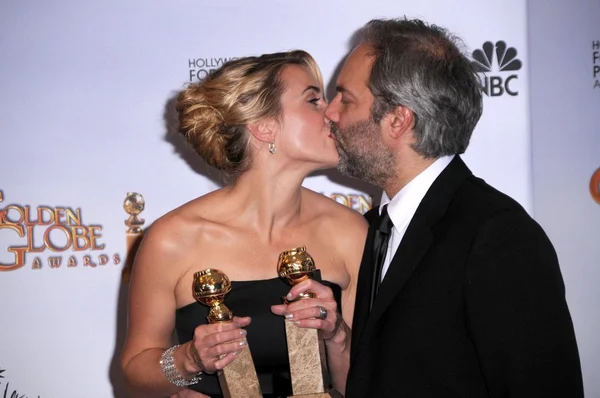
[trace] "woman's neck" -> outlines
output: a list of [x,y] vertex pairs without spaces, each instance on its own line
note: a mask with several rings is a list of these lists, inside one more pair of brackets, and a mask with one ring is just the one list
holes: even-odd
[[255,230],[259,237],[267,242],[271,242],[273,236],[279,236],[287,228],[299,221],[302,211],[302,183],[307,174],[295,170],[277,170],[256,167],[247,171],[238,178],[231,187],[230,194],[240,212],[241,221],[245,223],[250,228]]

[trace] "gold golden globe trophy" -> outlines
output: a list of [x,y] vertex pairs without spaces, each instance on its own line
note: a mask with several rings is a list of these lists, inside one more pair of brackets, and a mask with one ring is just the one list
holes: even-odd
[[140,193],[130,192],[126,195],[123,205],[125,212],[129,215],[129,219],[125,220],[125,224],[128,228],[126,232],[126,257],[125,266],[122,272],[122,283],[128,283],[130,279],[135,255],[144,233],[142,227],[146,221],[138,216],[145,209],[145,202],[143,197]]
[[[285,325],[293,397],[301,396],[306,398],[313,397],[327,397],[340,396],[336,391],[326,391],[325,382],[326,378],[326,359],[325,348],[320,330],[308,328],[300,328],[295,325],[293,320],[286,320]],[[279,276],[293,286],[305,280],[309,279],[316,270],[315,263],[305,247],[299,247],[280,253],[277,269]],[[314,298],[314,294],[310,292],[304,292],[292,301]],[[283,299],[286,304],[291,303],[285,298]]]
[[[231,282],[224,273],[216,269],[208,269],[194,273],[193,287],[193,297],[199,302],[211,308],[207,318],[210,323],[229,322],[233,321],[233,314],[223,303],[225,296],[231,289]],[[249,347],[247,344],[239,353],[236,359],[218,373],[219,381],[224,398],[262,398],[262,394]]]

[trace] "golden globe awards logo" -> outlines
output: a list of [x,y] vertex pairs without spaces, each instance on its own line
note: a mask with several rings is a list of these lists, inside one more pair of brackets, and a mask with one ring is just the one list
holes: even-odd
[[593,199],[599,204],[600,204],[600,167],[592,176],[591,180],[590,181],[590,192]]
[[[30,255],[35,256],[31,264],[31,269],[42,269],[46,265],[50,268],[59,268],[63,266],[70,268],[81,266],[93,268],[111,263],[116,265],[121,263],[120,255],[116,254],[110,256],[104,253],[99,253],[95,255],[83,253],[104,251],[106,245],[101,242],[102,225],[87,225],[83,223],[82,212],[80,208],[40,206],[35,209],[28,205],[11,204],[0,208],[0,233],[12,234],[12,240],[17,242],[8,246],[7,251],[12,254],[12,262],[0,262],[0,271],[10,271],[19,269],[26,265]],[[75,252],[66,259],[61,256],[51,256],[47,258],[47,262],[43,262],[36,254],[46,252],[58,253]],[[0,191],[0,203],[5,199]]]
[[188,76],[189,82],[197,82],[203,79],[211,73],[220,67],[226,62],[239,59],[235,57],[226,58],[225,56],[221,58],[196,58],[188,59],[189,74]]
[[357,211],[362,214],[366,213],[368,211],[372,208],[372,197],[367,195],[352,194],[330,193],[332,194],[325,195],[337,202],[352,209]]
[[594,80],[593,87],[595,89],[600,89],[600,40],[595,40],[597,41],[592,41],[592,54],[593,66],[592,64],[593,70],[593,82]]

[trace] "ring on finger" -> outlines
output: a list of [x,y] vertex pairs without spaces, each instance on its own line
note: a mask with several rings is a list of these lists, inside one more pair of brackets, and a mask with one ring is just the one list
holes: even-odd
[[321,306],[317,306],[318,310],[319,308],[319,313],[318,318],[322,320],[325,320],[327,317],[328,313],[327,309]]

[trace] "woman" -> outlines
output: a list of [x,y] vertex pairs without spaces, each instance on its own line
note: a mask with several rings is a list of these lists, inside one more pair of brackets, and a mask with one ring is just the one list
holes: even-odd
[[[301,186],[305,177],[316,170],[334,167],[339,158],[324,113],[326,104],[320,71],[310,55],[303,50],[237,59],[224,65],[200,83],[193,84],[180,93],[177,104],[180,120],[180,131],[204,160],[233,177],[232,184],[187,203],[155,221],[139,248],[131,281],[128,335],[121,364],[132,393],[146,397],[160,397],[181,392],[189,397],[220,396],[220,390],[214,373],[232,362],[248,340],[265,396],[289,396],[289,381],[280,387],[278,375],[288,367],[282,314],[293,318],[299,326],[321,329],[330,355],[329,365],[334,388],[343,391],[347,372],[340,358],[348,355],[349,328],[353,312],[356,280],[368,225],[360,214]],[[291,288],[277,277],[276,266],[280,252],[305,245],[321,272],[323,283],[311,282],[295,287],[293,295],[309,287],[318,297],[308,300],[292,312],[281,305],[281,296],[288,294]],[[191,289],[194,273],[207,268],[218,268],[232,280],[233,288],[225,303],[237,315],[230,324],[206,324],[207,307],[195,302]],[[341,320],[338,316],[338,305],[331,290],[341,287]],[[176,371],[167,377],[160,362],[174,364]],[[169,349],[174,328],[181,344]],[[174,384],[186,384],[197,393],[185,392]]]

